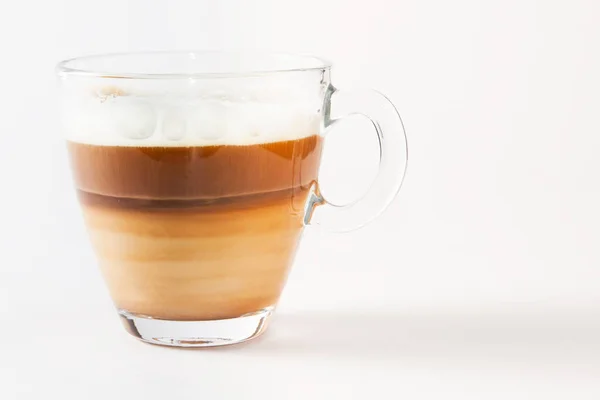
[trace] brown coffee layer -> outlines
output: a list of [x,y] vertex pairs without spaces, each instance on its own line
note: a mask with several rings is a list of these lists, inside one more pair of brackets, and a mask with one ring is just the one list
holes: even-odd
[[248,146],[157,148],[109,147],[69,143],[73,171],[87,227],[115,306],[129,312],[170,320],[207,320],[233,318],[275,305],[281,293],[303,229],[303,209],[318,171],[322,141],[321,137],[314,136],[294,141]]
[[276,191],[301,186],[308,186],[316,179],[322,144],[322,139],[318,134],[297,140],[246,146],[160,147],[134,147],[100,146],[69,142],[68,145],[76,186],[85,192],[124,198],[159,199],[191,199],[218,198]]
[[207,213],[225,210],[249,209],[263,206],[282,199],[289,199],[292,204],[296,204],[301,208],[293,207],[298,212],[302,207],[309,187],[298,187],[278,191],[208,199],[161,199],[127,198],[99,195],[81,190],[77,190],[80,203],[87,206],[122,209],[133,211],[160,210],[165,212],[180,213],[198,212]]

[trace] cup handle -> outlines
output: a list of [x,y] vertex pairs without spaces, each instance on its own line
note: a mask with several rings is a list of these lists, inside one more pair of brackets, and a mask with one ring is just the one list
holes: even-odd
[[336,232],[346,232],[360,228],[373,220],[385,210],[396,196],[401,187],[405,177],[408,159],[408,142],[403,123],[399,114],[392,102],[384,95],[374,90],[348,91],[331,88],[328,98],[325,102],[325,133],[329,132],[341,119],[355,115],[361,115],[367,117],[372,123],[378,139],[379,149],[379,166],[377,174],[368,191],[359,199],[351,203],[342,205],[332,204],[320,192],[318,184],[314,186],[305,210],[305,224],[322,226],[326,230]]

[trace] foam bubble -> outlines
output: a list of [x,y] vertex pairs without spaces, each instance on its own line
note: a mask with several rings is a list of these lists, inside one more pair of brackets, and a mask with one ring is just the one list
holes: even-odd
[[204,86],[197,91],[173,92],[166,90],[138,90],[120,87],[106,87],[102,88],[76,87],[63,91],[63,115],[66,138],[71,141],[89,144],[119,146],[190,146],[213,145],[246,145],[298,139],[318,133],[320,128],[322,97],[312,92],[310,96],[291,95],[281,89],[266,90],[255,87],[241,91],[228,91],[222,86],[208,92]]
[[144,101],[127,96],[128,97],[119,97],[108,101],[104,103],[106,108],[107,128],[115,132],[116,134],[125,139],[137,140],[146,139],[153,135],[155,130],[157,121],[156,114],[151,104]]
[[166,110],[163,116],[161,124],[159,128],[164,138],[169,141],[179,141],[186,137],[187,133],[187,122],[186,115],[180,111],[176,109]]
[[232,128],[236,121],[232,119],[236,117],[234,110],[230,110],[231,106],[222,101],[208,100],[194,105],[187,110],[187,119],[189,124],[189,128],[191,136],[200,140],[209,142],[226,141],[231,136],[235,134]]

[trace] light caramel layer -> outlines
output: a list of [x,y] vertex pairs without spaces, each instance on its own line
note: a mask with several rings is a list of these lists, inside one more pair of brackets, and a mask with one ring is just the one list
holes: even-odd
[[92,242],[98,256],[102,271],[114,302],[118,308],[158,318],[177,320],[198,320],[232,318],[276,304],[286,279],[302,230],[302,213],[293,211],[290,206],[290,197],[286,196],[269,204],[249,209],[227,210],[209,212],[131,211],[83,205],[84,214]]

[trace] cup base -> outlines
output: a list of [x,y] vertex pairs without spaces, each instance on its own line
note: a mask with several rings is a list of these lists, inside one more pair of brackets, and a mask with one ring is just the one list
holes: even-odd
[[181,321],[157,319],[144,315],[135,314],[122,309],[118,310],[121,321],[126,329],[131,335],[144,342],[158,345],[189,348],[223,346],[239,343],[255,338],[265,331],[269,319],[273,312],[274,307],[268,307],[255,312],[246,314],[236,318],[217,320],[189,321]]

